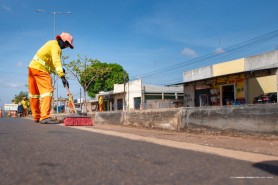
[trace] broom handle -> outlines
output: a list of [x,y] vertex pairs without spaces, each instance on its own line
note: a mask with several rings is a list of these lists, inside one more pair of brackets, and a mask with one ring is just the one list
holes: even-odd
[[70,91],[68,86],[66,84],[66,89],[69,95],[71,101],[73,105],[74,112],[77,113],[76,110],[74,102],[73,97]]

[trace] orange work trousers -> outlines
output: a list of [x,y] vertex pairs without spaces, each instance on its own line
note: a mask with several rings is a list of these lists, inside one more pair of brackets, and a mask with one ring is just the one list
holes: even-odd
[[103,105],[102,103],[100,104],[99,102],[99,111],[102,112],[103,111],[103,107],[102,109]]
[[30,105],[32,113],[33,119],[36,121],[42,120],[50,117],[51,106],[53,89],[52,84],[52,79],[49,73],[45,72],[35,69],[29,68],[28,75],[28,85],[30,97]]
[[69,106],[72,113],[75,113],[72,102],[70,100],[69,102]]

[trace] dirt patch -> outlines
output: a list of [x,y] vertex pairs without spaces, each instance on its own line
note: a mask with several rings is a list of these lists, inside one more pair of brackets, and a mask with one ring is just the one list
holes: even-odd
[[165,139],[182,142],[192,143],[201,145],[210,146],[229,149],[243,151],[265,154],[270,155],[278,156],[278,136],[274,135],[261,134],[257,133],[249,133],[249,134],[232,131],[216,131],[204,129],[181,131],[172,131],[160,129],[147,129],[143,127],[139,127],[116,125],[111,125],[95,124],[94,129],[109,130],[124,133],[134,134],[142,136],[157,138],[161,139]]

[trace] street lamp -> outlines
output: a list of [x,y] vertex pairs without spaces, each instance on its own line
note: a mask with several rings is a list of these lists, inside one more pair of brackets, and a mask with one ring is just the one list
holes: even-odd
[[54,39],[56,36],[56,14],[72,14],[72,12],[57,12],[53,11],[41,10],[36,10],[36,12],[43,12],[53,14],[54,20]]
[[[54,40],[56,37],[56,14],[72,14],[72,12],[59,12],[53,11],[41,10],[37,10],[35,11],[39,13],[42,12],[53,14],[54,20]],[[57,106],[56,110],[58,114],[58,98],[59,100],[58,93],[58,80],[57,83]],[[55,85],[55,75],[54,77],[54,87]]]

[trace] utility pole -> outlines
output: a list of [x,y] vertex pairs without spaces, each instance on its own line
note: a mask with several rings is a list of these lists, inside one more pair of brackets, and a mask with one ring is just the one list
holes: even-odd
[[[54,32],[53,30],[54,35],[54,39],[56,39],[56,14],[72,14],[72,12],[58,12],[54,11],[40,10],[36,10],[36,12],[40,12],[38,13],[43,12],[53,14],[53,18],[54,18],[53,22],[54,26]],[[59,100],[58,93],[58,81],[56,79],[56,75],[54,75],[54,88],[55,86],[55,82],[57,82],[57,88],[56,86],[57,92],[57,105],[56,109],[57,113],[59,112],[58,109],[58,104]],[[54,106],[53,107],[53,102],[52,105],[52,110]]]
[[125,88],[126,84],[126,75],[124,75],[124,92],[123,105],[123,110],[125,110],[126,102],[125,104],[126,98],[126,92]]
[[82,114],[82,109],[81,96],[81,87],[80,90],[80,108]]

